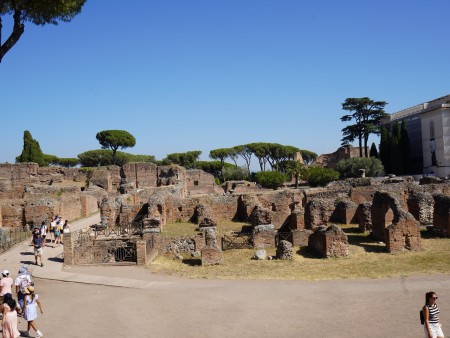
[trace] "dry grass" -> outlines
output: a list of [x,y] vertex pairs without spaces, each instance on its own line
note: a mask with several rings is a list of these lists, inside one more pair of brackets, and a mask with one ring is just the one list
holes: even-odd
[[[405,276],[416,274],[427,274],[450,273],[450,238],[430,238],[427,233],[423,233],[422,240],[422,250],[417,252],[407,252],[395,255],[384,252],[385,245],[372,240],[369,236],[357,232],[357,228],[350,226],[342,226],[349,236],[350,250],[350,256],[346,258],[338,258],[324,259],[318,258],[306,248],[301,248],[294,256],[293,261],[283,261],[273,260],[257,261],[251,259],[255,250],[232,250],[224,252],[224,264],[205,267],[200,265],[200,260],[189,257],[182,261],[174,259],[173,255],[166,255],[160,256],[148,267],[151,271],[182,276],[190,278],[239,279],[274,279],[313,280],[359,278],[375,278]],[[275,255],[275,248],[266,249],[268,255]]]

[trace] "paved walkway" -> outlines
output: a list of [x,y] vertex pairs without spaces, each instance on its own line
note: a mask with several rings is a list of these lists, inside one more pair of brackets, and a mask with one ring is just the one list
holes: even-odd
[[[61,257],[62,247],[45,249],[44,267],[32,266],[33,274],[37,279],[38,291],[44,306],[44,315],[39,315],[37,323],[47,338],[96,337],[199,337],[300,337],[304,336],[337,337],[423,337],[423,328],[419,323],[419,310],[422,305],[425,292],[432,290],[438,292],[444,332],[448,335],[450,331],[450,281],[449,275],[419,276],[383,279],[337,280],[315,282],[297,281],[231,280],[194,280],[155,274],[137,266],[91,266],[63,267]],[[25,241],[0,256],[0,269],[8,268],[14,278],[21,263],[34,263],[32,247]],[[99,214],[71,224],[73,230],[98,222]],[[20,322],[19,329],[23,330],[26,323]]]
[[[49,242],[44,249],[43,267],[34,265],[34,259],[33,248],[30,244],[29,240],[16,245],[8,251],[0,255],[0,269],[6,269],[10,270],[13,277],[16,275],[18,270],[22,264],[29,264],[29,268],[35,278],[71,282],[103,285],[121,287],[138,288],[142,289],[149,288],[161,283],[170,283],[156,280],[147,280],[151,272],[135,266],[128,266],[110,267],[113,269],[104,269],[101,267],[63,267],[63,245],[53,247]],[[70,230],[75,231],[100,222],[100,215],[98,213],[86,218],[70,223]],[[128,276],[135,275],[142,278],[121,278],[116,276],[123,276],[126,270]],[[100,272],[109,270],[106,275],[96,274],[92,274],[93,270]],[[110,274],[113,270],[113,275]]]

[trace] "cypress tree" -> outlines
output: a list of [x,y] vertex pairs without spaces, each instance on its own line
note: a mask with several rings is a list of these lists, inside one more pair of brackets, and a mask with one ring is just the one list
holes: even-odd
[[391,147],[391,139],[388,130],[384,125],[381,130],[380,148],[380,152],[379,154],[380,160],[381,160],[387,174],[391,173],[390,153]]
[[16,162],[20,163],[27,162],[32,162],[36,163],[40,166],[46,166],[47,164],[45,161],[43,153],[38,142],[39,141],[34,140],[30,132],[26,130],[23,137],[24,143],[22,153],[16,158]]
[[377,148],[374,142],[373,141],[370,149],[370,157],[374,157],[378,159],[379,157]]
[[403,166],[403,174],[405,174],[409,173],[411,162],[411,157],[410,142],[408,132],[407,132],[405,120],[402,120],[400,135],[400,146],[402,158]]
[[391,166],[391,171],[395,174],[400,176],[403,172],[402,156],[401,151],[400,144],[401,140],[400,127],[397,120],[395,122],[392,129],[391,144],[390,158]]

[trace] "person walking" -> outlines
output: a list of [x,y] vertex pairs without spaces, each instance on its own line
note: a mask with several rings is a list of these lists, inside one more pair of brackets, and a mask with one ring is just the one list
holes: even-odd
[[47,232],[48,228],[45,221],[42,221],[40,228],[40,233],[43,240],[43,247],[47,246],[46,245],[46,240]]
[[54,230],[55,242],[54,246],[55,248],[57,243],[59,247],[61,244],[61,236],[62,224],[58,221],[56,225],[55,232]]
[[440,311],[436,302],[438,298],[435,292],[431,291],[426,293],[425,298],[425,304],[423,308],[424,318],[424,326],[425,338],[444,338],[444,334],[442,330],[442,327],[439,320],[439,315]]
[[38,338],[42,337],[43,333],[37,328],[35,321],[37,317],[37,306],[43,315],[42,305],[39,299],[38,294],[35,293],[34,287],[30,286],[24,290],[26,295],[24,301],[23,317],[28,323],[27,329],[28,334],[31,328],[35,330]]
[[20,311],[20,307],[18,306],[16,301],[11,297],[5,297],[5,301],[2,308],[2,315],[3,313],[2,322],[2,338],[16,338],[20,337],[20,333],[17,327],[18,320],[17,319],[17,311]]
[[35,238],[33,238],[34,253],[35,257],[35,264],[38,265],[38,257],[40,261],[40,266],[43,267],[42,257],[43,253],[43,241],[41,236],[39,232]]
[[18,301],[22,309],[24,306],[24,300],[25,294],[24,290],[29,286],[31,286],[32,282],[32,281],[31,277],[27,274],[27,270],[23,267],[21,267],[18,272],[18,276],[15,280],[16,293],[17,295]]
[[7,294],[10,294],[12,297],[12,286],[14,283],[13,279],[9,277],[9,271],[5,269],[2,273],[2,278],[0,281],[0,303],[3,303],[4,299]]

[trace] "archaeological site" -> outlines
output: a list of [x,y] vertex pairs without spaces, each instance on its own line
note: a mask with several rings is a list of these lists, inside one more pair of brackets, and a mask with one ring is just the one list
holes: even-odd
[[[444,180],[424,178],[419,182],[410,177],[348,179],[334,182],[323,188],[308,188],[300,189],[286,188],[275,190],[262,189],[253,183],[245,181],[231,181],[216,186],[213,176],[201,170],[188,170],[177,165],[159,166],[152,163],[129,163],[121,167],[115,166],[91,168],[40,167],[35,163],[0,164],[0,225],[3,237],[16,229],[26,231],[55,215],[62,215],[70,221],[100,212],[102,222],[66,235],[64,241],[64,263],[68,265],[113,263],[127,261],[143,266],[160,254],[186,254],[196,258],[204,265],[220,264],[224,261],[223,250],[251,248],[258,252],[267,248],[277,248],[275,259],[292,259],[300,247],[307,247],[323,258],[349,256],[348,236],[338,225],[354,223],[361,232],[370,233],[373,238],[384,244],[386,252],[394,254],[421,249],[421,229],[427,229],[440,236],[450,236],[450,184]],[[197,224],[197,235],[185,237],[164,237],[164,227],[169,224],[187,222]],[[223,232],[218,225],[224,221],[239,221],[247,224],[241,231]]]

